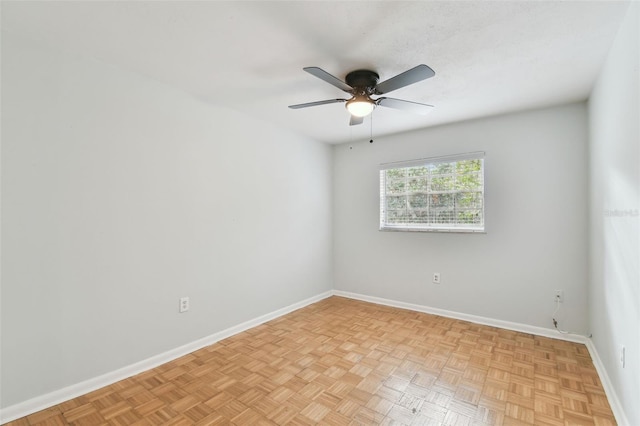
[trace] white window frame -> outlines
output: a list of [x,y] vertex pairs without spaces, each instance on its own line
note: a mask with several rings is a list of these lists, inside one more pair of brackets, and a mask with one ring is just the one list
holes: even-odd
[[[462,154],[445,156],[381,164],[379,169],[380,185],[380,231],[445,232],[476,233],[485,233],[485,194],[484,171],[484,152],[473,152]],[[419,221],[406,223],[393,223],[387,218],[388,214],[386,209],[387,203],[386,199],[387,193],[387,170],[400,169],[422,166],[427,166],[432,170],[433,166],[440,164],[452,163],[465,160],[480,160],[480,177],[481,187],[478,191],[482,199],[482,203],[479,224],[452,223],[419,223]],[[427,195],[428,204],[426,208],[416,209],[423,213],[431,214],[432,210],[430,196],[438,194],[453,194],[454,203],[453,212],[457,218],[456,194],[470,192],[453,188],[441,191],[432,190],[431,185],[431,170],[426,178],[427,181],[426,190],[420,191],[408,191],[404,193],[407,198],[407,206],[411,195],[423,194]],[[447,175],[433,175],[438,177],[446,176],[453,177],[455,181],[459,175],[456,171]]]

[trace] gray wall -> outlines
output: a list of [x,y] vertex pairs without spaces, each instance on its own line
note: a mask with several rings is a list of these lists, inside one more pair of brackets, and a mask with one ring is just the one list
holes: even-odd
[[[593,342],[615,390],[624,407],[629,425],[640,425],[640,213],[640,105],[640,3],[632,3],[600,75],[589,102],[590,140],[589,150],[590,158],[590,291],[589,306],[590,328],[593,333]],[[620,360],[622,346],[626,346],[626,367],[622,367]]]
[[[331,148],[222,108],[206,105],[177,90],[104,64],[51,51],[2,33],[2,333],[1,371],[3,408],[131,364],[331,289]],[[178,298],[191,297],[191,311],[178,315]]]
[[[570,105],[459,123],[376,139],[372,145],[366,141],[335,146],[334,154],[334,287],[339,290],[534,326],[552,328],[551,316],[554,310],[554,289],[564,289],[565,299],[559,316],[562,328],[583,334],[587,333],[587,125],[585,104]],[[379,190],[378,167],[381,163],[463,153],[485,150],[486,234],[379,232]],[[432,284],[432,272],[441,272],[441,285]]]

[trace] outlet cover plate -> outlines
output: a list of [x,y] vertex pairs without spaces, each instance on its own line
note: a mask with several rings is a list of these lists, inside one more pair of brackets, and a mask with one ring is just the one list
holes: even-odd
[[186,312],[189,310],[190,306],[190,302],[189,297],[183,297],[179,299],[179,312],[182,313]]

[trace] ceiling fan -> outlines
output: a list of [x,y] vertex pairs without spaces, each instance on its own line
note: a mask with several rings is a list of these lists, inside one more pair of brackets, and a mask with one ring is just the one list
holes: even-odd
[[375,72],[370,70],[356,70],[347,74],[344,82],[318,67],[305,67],[303,70],[352,95],[350,99],[331,99],[294,105],[290,105],[291,110],[326,104],[346,102],[346,107],[352,116],[348,125],[357,125],[362,123],[364,118],[372,112],[375,106],[382,106],[411,112],[423,115],[427,114],[434,106],[426,104],[386,97],[372,98],[371,95],[381,95],[429,78],[434,76],[435,72],[428,65],[421,64],[378,84],[379,75]]

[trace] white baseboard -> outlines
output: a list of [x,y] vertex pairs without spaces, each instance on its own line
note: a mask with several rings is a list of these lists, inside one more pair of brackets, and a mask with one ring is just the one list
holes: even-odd
[[521,332],[546,337],[586,344],[589,339],[585,336],[574,334],[569,334],[559,333],[557,330],[490,318],[425,306],[359,294],[335,290],[333,290],[334,295],[373,303],[441,316],[449,318],[458,319],[475,323]]
[[589,338],[586,344],[599,377],[602,382],[604,390],[618,425],[630,425],[622,405],[612,384],[602,361],[592,340]]
[[332,296],[332,291],[328,291],[234,326],[198,340],[119,369],[99,376],[31,399],[5,408],[0,411],[0,423],[3,424],[58,404],[104,387],[171,361],[239,333],[324,299]]
[[617,423],[621,425],[630,425],[624,412],[623,407],[612,385],[606,370],[591,339],[583,335],[558,333],[556,330],[478,316],[413,304],[354,293],[334,290],[334,295],[368,302],[420,312],[487,325],[520,332],[585,344],[590,354],[601,381]]

